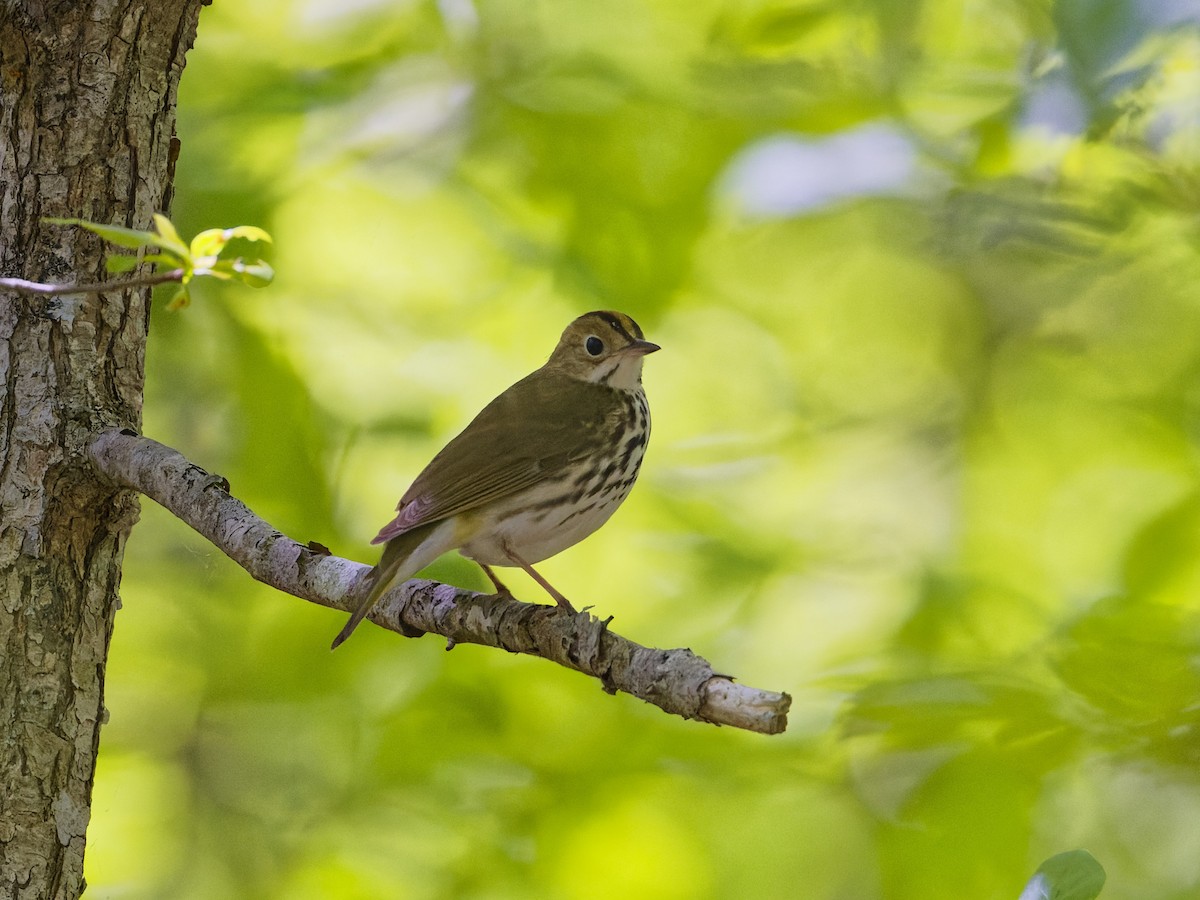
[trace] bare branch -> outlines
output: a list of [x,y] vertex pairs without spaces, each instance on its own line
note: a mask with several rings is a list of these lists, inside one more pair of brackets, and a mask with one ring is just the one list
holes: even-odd
[[[771,734],[785,731],[791,699],[787,694],[749,688],[713,671],[708,662],[686,649],[663,650],[645,647],[618,635],[586,611],[572,614],[556,607],[527,604],[505,597],[481,594],[430,581],[414,580],[390,590],[368,617],[376,624],[410,637],[430,632],[444,636],[451,644],[472,643],[538,656],[599,679],[607,692],[624,691],[681,717]],[[348,612],[357,598],[357,584],[370,567],[301,545],[277,531],[229,493],[229,483],[186,460],[179,452],[128,431],[110,430],[95,436],[89,451],[98,469],[116,484],[144,493],[197,531],[262,583],[323,606]]]
[[181,281],[184,273],[182,269],[166,271],[143,276],[103,283],[77,284],[55,284],[31,281],[18,278],[0,277],[0,289],[13,290],[22,293],[42,295],[61,295],[87,293],[101,293]]

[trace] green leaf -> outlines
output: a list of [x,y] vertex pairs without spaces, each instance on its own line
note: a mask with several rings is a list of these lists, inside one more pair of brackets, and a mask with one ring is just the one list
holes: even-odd
[[182,268],[186,270],[186,262],[179,259],[173,255],[165,254],[148,254],[142,257],[142,263],[151,264],[169,269]]
[[105,225],[75,218],[44,218],[47,223],[81,227],[98,235],[111,244],[132,249],[139,249],[149,246],[158,247],[171,256],[170,266],[175,267],[185,266],[190,256],[187,246],[180,240],[173,226],[165,217],[155,213],[156,226],[165,229],[167,233],[142,231],[117,226]]
[[105,260],[106,271],[110,273],[122,273],[130,271],[138,266],[141,261],[137,256],[123,255],[108,255]]
[[140,264],[154,265],[165,271],[182,268],[186,270],[186,266],[181,266],[181,261],[173,255],[163,254],[149,254],[138,256],[112,254],[105,258],[106,270],[111,273],[124,273],[132,270]]
[[132,249],[138,249],[146,246],[157,245],[160,240],[159,236],[151,232],[134,230],[118,226],[103,225],[75,218],[45,218],[44,221],[51,224],[66,225],[81,227],[98,235],[111,244]]
[[175,292],[166,306],[167,311],[176,311],[187,307],[190,303],[190,296],[188,290],[185,286],[180,286]]
[[[234,277],[231,267],[231,263],[227,262],[218,262],[212,265],[196,268],[191,274],[197,277],[210,277],[225,281],[230,280]],[[190,276],[184,280],[186,281],[190,280]]]
[[221,260],[206,270],[198,270],[197,275],[203,275],[207,274],[219,278],[236,280],[252,287],[264,287],[270,284],[274,277],[274,269],[262,259],[249,263],[240,258],[234,260]]
[[1103,868],[1093,856],[1085,850],[1078,849],[1056,855],[1044,861],[1021,893],[1019,900],[1094,900],[1100,893],[1107,878]]
[[264,287],[270,284],[274,278],[274,269],[263,260],[256,260],[251,263],[245,263],[240,258],[234,262],[234,271],[241,277],[237,279],[252,287]]

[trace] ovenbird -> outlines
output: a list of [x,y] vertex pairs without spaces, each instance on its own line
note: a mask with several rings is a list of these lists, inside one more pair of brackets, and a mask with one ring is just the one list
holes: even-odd
[[542,367],[504,391],[436,455],[400,499],[396,516],[371,543],[386,544],[381,559],[364,580],[366,594],[332,645],[334,649],[346,640],[383,593],[453,548],[479,563],[499,592],[509,593],[490,567],[515,566],[526,570],[564,609],[574,608],[531,566],[579,542],[603,525],[630,492],[639,470],[650,431],[649,409],[641,382],[643,356],[658,350],[630,317],[619,312],[597,311],[580,316],[566,328],[551,356]]

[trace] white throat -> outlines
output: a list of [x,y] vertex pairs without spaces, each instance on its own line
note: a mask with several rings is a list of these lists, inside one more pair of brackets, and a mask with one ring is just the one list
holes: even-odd
[[618,354],[598,365],[590,374],[589,381],[603,384],[616,389],[628,391],[636,391],[641,389],[641,379],[643,358],[640,354],[634,356]]

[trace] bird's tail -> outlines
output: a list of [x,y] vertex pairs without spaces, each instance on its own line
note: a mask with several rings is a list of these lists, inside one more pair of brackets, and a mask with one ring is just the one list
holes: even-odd
[[331,649],[335,649],[347,639],[384,593],[395,583],[406,580],[450,548],[446,543],[447,532],[453,531],[451,522],[441,521],[432,523],[401,534],[387,542],[380,562],[369,572],[363,584],[366,594],[352,614],[349,620],[332,642]]

